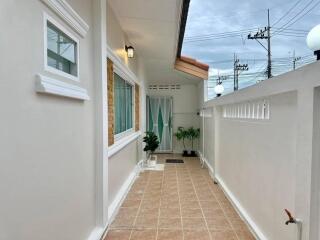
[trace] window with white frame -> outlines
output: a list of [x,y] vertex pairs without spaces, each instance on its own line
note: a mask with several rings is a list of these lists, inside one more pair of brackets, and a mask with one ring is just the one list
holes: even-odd
[[114,93],[115,125],[114,130],[116,135],[129,131],[133,129],[133,85],[132,85],[121,77],[118,74],[114,73]]
[[79,68],[78,64],[79,56],[79,41],[54,20],[48,17],[45,18],[46,40],[46,55],[45,53],[46,70],[54,73],[59,74],[72,79],[77,80],[79,73],[78,74]]

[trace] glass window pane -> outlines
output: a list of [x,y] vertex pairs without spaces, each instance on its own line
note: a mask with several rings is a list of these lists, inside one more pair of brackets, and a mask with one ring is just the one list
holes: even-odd
[[55,68],[64,72],[72,75],[77,76],[77,43],[56,27],[51,23],[47,21],[47,52],[48,62],[47,60],[49,66]]
[[117,134],[121,132],[121,85],[122,79],[116,74],[114,74],[114,89],[115,107],[115,134]]
[[58,39],[58,33],[49,26],[49,24],[48,23],[47,38],[47,48],[53,52],[58,54],[58,43],[57,45]]
[[129,84],[118,75],[114,73],[114,82],[115,80],[114,87],[114,92],[115,104],[114,102],[115,110],[115,134],[120,134],[118,133],[124,132],[132,128],[133,126],[133,98],[132,100],[133,94],[133,89],[132,85]]
[[131,129],[132,127],[132,87],[131,85],[127,83],[126,86],[126,127],[127,129]]
[[59,46],[60,54],[62,57],[68,60],[73,63],[75,63],[76,59],[76,55],[75,57],[76,52],[74,51],[76,51],[75,46],[76,48],[76,43],[70,39],[62,35],[61,34],[60,39]]
[[121,80],[120,93],[120,97],[121,101],[120,102],[121,118],[121,132],[127,131],[126,130],[126,110],[125,103],[126,105],[125,86],[125,82],[122,78]]

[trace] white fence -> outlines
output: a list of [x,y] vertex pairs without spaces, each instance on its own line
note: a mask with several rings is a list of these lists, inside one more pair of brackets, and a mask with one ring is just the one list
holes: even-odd
[[320,210],[319,206],[320,190],[320,152],[319,148],[320,140],[320,90],[320,61],[253,86],[204,103],[202,107],[202,125],[201,154],[214,175],[256,234],[258,239],[280,240],[297,240],[297,229],[295,225],[284,225],[287,218],[284,212],[285,207],[291,210],[295,216],[303,220],[303,240],[320,240],[319,227]]

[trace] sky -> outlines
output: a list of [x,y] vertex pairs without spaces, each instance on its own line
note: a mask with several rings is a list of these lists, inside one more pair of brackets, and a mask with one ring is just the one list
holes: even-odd
[[[258,29],[263,29],[268,25],[267,9],[270,8],[271,42],[271,48],[273,67],[273,75],[278,75],[293,69],[293,57],[302,57],[296,62],[298,67],[316,60],[313,53],[307,46],[306,41],[306,37],[309,31],[315,26],[320,23],[320,0],[271,0],[267,1],[263,0],[245,0],[241,1],[231,0],[217,1],[219,0],[191,0],[183,46],[182,55],[191,57],[210,65],[209,95],[213,98],[214,94],[213,90],[218,75],[228,77],[223,83],[226,93],[233,91],[233,64],[234,54],[236,54],[242,64],[248,64],[250,70],[241,73],[239,81],[239,87],[244,88],[266,78],[265,72],[267,67],[267,51],[255,40],[246,39],[249,33],[255,34]],[[267,48],[267,41],[262,39],[261,43]]]

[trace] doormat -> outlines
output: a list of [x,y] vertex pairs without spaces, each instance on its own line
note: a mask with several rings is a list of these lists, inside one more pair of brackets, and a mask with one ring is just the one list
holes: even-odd
[[184,161],[180,159],[166,159],[166,163],[184,163]]

